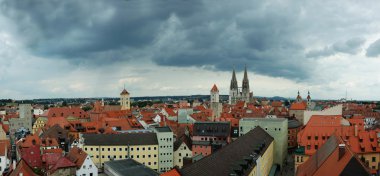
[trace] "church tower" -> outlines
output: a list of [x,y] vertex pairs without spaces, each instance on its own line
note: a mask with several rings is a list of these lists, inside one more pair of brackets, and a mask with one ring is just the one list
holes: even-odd
[[242,99],[246,102],[248,102],[246,103],[250,102],[250,93],[249,82],[247,73],[247,69],[245,65],[244,76],[242,84]]
[[129,110],[130,108],[130,95],[128,91],[124,88],[122,92],[120,94],[120,102],[121,110]]
[[311,98],[310,93],[308,90],[307,103],[307,108],[310,109],[311,107]]
[[300,92],[298,90],[298,96],[297,94],[296,102],[300,103],[301,102],[303,101],[301,95],[300,97]]
[[215,118],[220,118],[220,117],[222,110],[222,103],[219,102],[219,91],[215,83],[210,91],[210,106],[212,110],[213,113],[211,117],[210,121],[215,121]]
[[236,103],[236,99],[239,95],[238,85],[235,72],[235,67],[233,70],[232,77],[230,85],[229,100],[229,104],[234,104]]
[[218,102],[219,104],[219,91],[216,85],[214,84],[210,92],[210,100],[213,104],[213,102]]

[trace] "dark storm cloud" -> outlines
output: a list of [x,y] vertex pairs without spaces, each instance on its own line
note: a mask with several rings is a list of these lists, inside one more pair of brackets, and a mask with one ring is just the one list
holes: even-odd
[[362,38],[353,38],[344,42],[338,42],[321,50],[315,50],[311,51],[306,54],[307,57],[321,57],[330,56],[339,53],[353,54],[357,54],[361,49],[361,47],[364,43],[366,41]]
[[197,3],[192,3],[185,1],[176,3],[170,2],[165,3],[157,1],[134,1],[112,0],[108,1],[94,0],[88,0],[78,1],[74,0],[62,1],[58,0],[46,1],[5,0],[1,5],[2,12],[17,23],[19,31],[19,35],[22,35],[25,40],[26,45],[30,48],[32,53],[45,56],[57,56],[65,59],[78,58],[82,58],[86,59],[89,54],[110,51],[114,51],[123,48],[140,48],[150,43],[154,38],[157,32],[157,27],[160,23],[168,18],[172,12],[184,17],[196,11]]
[[[234,65],[241,70],[245,64],[253,71],[265,75],[301,80],[309,77],[315,61],[312,57],[327,56],[338,52],[352,54],[357,53],[363,42],[361,38],[347,40],[347,36],[335,35],[340,26],[346,26],[355,20],[364,20],[353,18],[347,19],[348,12],[343,10],[335,12],[334,7],[341,4],[332,2],[330,4],[310,2],[304,3],[257,1],[219,1],[207,0],[183,1],[171,0],[167,1],[153,0],[124,1],[120,0],[110,0],[106,1],[98,0],[71,0],[63,1],[59,0],[45,1],[5,0],[1,5],[1,11],[16,24],[18,30],[15,35],[21,36],[23,42],[33,54],[50,58],[57,58],[98,65],[106,63],[116,63],[128,61],[134,59],[147,58],[159,65],[180,67],[197,66],[209,69],[230,71]],[[310,43],[325,39],[334,44],[322,50],[305,53]],[[338,14],[332,18],[331,12]],[[332,33],[330,37],[324,33]],[[341,43],[335,41],[346,41]],[[316,38],[312,36],[321,36]]]
[[380,55],[380,39],[378,39],[369,46],[366,51],[366,56],[371,57],[376,57]]

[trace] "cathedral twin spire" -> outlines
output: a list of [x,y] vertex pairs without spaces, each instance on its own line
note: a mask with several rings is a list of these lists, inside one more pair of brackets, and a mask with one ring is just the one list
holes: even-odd
[[[244,75],[242,84],[242,88],[243,92],[245,90],[249,91],[249,83],[247,71],[247,67],[245,65]],[[232,79],[231,78],[230,90],[237,90],[238,88],[238,83],[236,77],[235,68],[233,68]]]

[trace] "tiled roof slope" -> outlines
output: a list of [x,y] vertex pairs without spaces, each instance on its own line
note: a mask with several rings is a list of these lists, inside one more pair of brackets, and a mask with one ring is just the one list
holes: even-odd
[[[353,152],[347,147],[345,145],[342,139],[335,135],[332,135],[318,151],[313,155],[303,164],[298,167],[296,175],[299,176],[308,176],[331,175],[342,175],[344,170],[345,176],[370,175],[368,171],[358,160],[355,156]],[[349,170],[355,170],[355,172],[346,172]]]
[[67,156],[67,158],[71,161],[76,164],[77,168],[83,167],[82,166],[87,156],[87,153],[85,152],[81,149],[77,147],[75,147],[71,149]]
[[230,133],[230,123],[228,122],[197,122],[194,124],[193,131],[193,136],[213,136],[224,137],[228,137]]
[[16,169],[11,172],[9,176],[17,176],[21,175],[30,176],[37,176],[37,174],[35,174],[30,166],[22,159],[17,163]]
[[229,175],[234,167],[241,161],[246,157],[248,157],[258,148],[256,147],[264,144],[262,150],[258,153],[263,154],[274,139],[266,132],[260,127],[255,128],[246,134],[242,136],[235,141],[214,153],[180,170],[182,176],[196,176],[225,175]]

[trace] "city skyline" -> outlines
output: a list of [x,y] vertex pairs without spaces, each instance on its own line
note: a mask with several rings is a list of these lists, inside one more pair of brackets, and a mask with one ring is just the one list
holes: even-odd
[[313,99],[337,99],[344,98],[347,90],[349,99],[360,100],[380,100],[380,81],[377,77],[380,73],[377,67],[380,63],[380,39],[379,4],[371,1],[356,3],[349,1],[322,2],[318,1],[299,2],[285,1],[241,1],[237,2],[223,1],[90,1],[42,1],[38,3],[4,0],[0,0],[0,91],[0,98],[24,99],[43,98],[106,97],[117,97],[124,86],[130,92],[132,97],[150,96],[193,95],[199,94],[208,95],[213,84],[217,84],[221,95],[228,95],[233,66],[235,65],[239,86],[242,82],[244,65],[247,65],[250,86],[253,95],[267,97],[278,96],[295,98],[298,90],[304,99],[309,89]]

